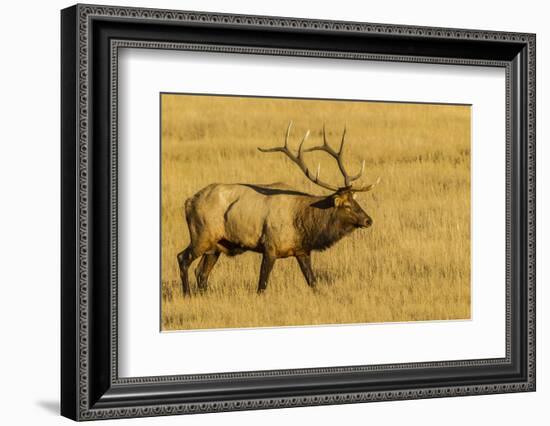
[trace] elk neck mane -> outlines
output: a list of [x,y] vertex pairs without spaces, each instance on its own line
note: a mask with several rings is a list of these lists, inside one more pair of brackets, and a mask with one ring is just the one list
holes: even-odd
[[297,210],[295,220],[296,227],[301,231],[302,242],[302,246],[309,250],[318,250],[322,251],[329,248],[345,236],[354,230],[353,226],[345,223],[339,218],[331,196],[321,197],[311,196],[304,208]]

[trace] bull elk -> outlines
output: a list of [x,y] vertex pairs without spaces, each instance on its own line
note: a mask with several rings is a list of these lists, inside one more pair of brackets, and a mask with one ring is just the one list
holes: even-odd
[[[276,260],[280,258],[295,257],[308,285],[315,288],[316,279],[311,266],[311,252],[328,248],[357,228],[368,228],[374,222],[355,200],[355,193],[369,191],[380,181],[361,187],[352,184],[362,176],[365,166],[364,160],[359,172],[352,176],[348,174],[343,163],[343,152],[345,144],[345,128],[337,151],[330,146],[323,125],[323,144],[305,149],[304,144],[309,134],[309,130],[304,136],[295,155],[287,145],[293,122],[289,122],[283,147],[257,148],[264,153],[281,152],[297,165],[307,178],[315,184],[332,192],[327,196],[315,196],[295,190],[283,184],[256,185],[252,184],[210,184],[185,201],[185,213],[190,235],[190,245],[177,255],[184,296],[190,294],[188,271],[193,261],[202,256],[195,273],[199,291],[207,290],[208,277],[222,252],[231,257],[247,251],[263,254],[257,291],[261,293],[266,289],[270,273]],[[314,176],[304,162],[303,153],[321,150],[335,160],[344,179],[344,186],[336,186],[320,180],[320,164]]]

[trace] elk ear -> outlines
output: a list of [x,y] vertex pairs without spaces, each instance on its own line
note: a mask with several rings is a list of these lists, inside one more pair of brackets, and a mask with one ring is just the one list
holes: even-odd
[[335,207],[339,207],[343,205],[345,203],[346,199],[346,198],[345,194],[337,194],[333,196],[334,205]]

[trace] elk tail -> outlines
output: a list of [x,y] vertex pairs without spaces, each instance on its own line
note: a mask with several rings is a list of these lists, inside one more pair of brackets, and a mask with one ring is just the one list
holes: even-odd
[[185,200],[184,207],[184,214],[186,218],[187,221],[189,221],[189,218],[191,214],[192,204],[192,200],[193,199],[189,198]]

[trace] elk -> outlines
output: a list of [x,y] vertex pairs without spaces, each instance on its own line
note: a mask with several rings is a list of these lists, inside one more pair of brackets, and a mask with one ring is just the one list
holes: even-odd
[[[207,289],[209,275],[222,253],[232,257],[248,250],[262,254],[262,258],[257,291],[261,293],[266,290],[270,273],[277,259],[291,257],[295,258],[308,285],[314,289],[316,278],[311,265],[311,251],[325,250],[356,229],[370,227],[374,221],[360,206],[355,199],[356,193],[370,191],[380,180],[365,186],[354,186],[354,182],[362,176],[365,166],[364,160],[359,173],[349,176],[343,162],[346,130],[344,130],[338,151],[334,150],[327,141],[325,126],[323,126],[323,144],[305,149],[304,144],[309,135],[309,129],[301,141],[296,154],[289,148],[288,141],[292,125],[292,120],[288,126],[283,146],[271,148],[257,148],[263,153],[282,153],[298,166],[311,182],[331,192],[328,196],[311,195],[291,188],[284,184],[210,184],[185,201],[185,212],[191,243],[177,256],[184,295],[190,295],[188,271],[192,263],[202,256],[195,272],[198,288],[202,292]],[[335,160],[344,179],[344,186],[333,185],[320,180],[320,164],[314,176],[303,160],[304,153],[321,150]]]

